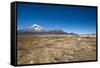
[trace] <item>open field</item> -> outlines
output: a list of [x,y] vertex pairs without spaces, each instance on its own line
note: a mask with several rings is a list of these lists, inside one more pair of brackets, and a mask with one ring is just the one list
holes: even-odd
[[[96,60],[96,38],[94,37],[88,37],[84,39],[83,37],[81,38],[76,37],[72,36],[61,35],[55,36],[50,35],[44,36],[46,35],[42,36],[40,35],[38,36],[18,36],[17,39],[17,63],[20,64],[33,64],[48,63],[64,62],[79,61],[95,60]],[[91,40],[92,38],[92,42]]]

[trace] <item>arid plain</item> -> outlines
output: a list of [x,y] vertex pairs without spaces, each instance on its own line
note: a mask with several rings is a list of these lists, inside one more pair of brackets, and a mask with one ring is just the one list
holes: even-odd
[[30,35],[26,36],[17,36],[17,63],[20,64],[34,64],[49,63],[67,62],[78,61],[83,61],[96,60],[96,37],[86,36],[88,37],[82,37],[63,35],[39,35],[37,36],[33,35]]

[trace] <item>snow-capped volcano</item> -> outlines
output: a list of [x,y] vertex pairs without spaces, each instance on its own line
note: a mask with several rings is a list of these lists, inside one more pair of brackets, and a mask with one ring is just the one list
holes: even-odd
[[40,26],[36,24],[34,24],[30,27],[28,27],[28,30],[40,32],[40,31],[44,31],[44,29]]
[[71,33],[63,32],[65,31],[59,29],[47,30],[40,26],[36,24],[33,24],[32,26],[25,28],[27,29],[18,30],[17,34],[18,32],[18,35],[64,35],[69,34]]

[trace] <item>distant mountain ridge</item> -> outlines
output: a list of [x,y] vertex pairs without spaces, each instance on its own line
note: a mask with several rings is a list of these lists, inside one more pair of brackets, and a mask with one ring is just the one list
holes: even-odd
[[19,35],[66,35],[70,34],[77,35],[74,33],[69,33],[62,31],[64,30],[57,29],[51,30],[47,30],[40,26],[36,24],[31,25],[33,26],[27,27],[27,28],[22,30],[18,30],[17,33]]

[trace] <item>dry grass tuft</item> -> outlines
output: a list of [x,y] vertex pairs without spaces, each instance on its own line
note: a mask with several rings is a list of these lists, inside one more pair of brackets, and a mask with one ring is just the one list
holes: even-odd
[[78,37],[66,37],[68,36],[63,37],[55,36],[57,37],[53,37],[49,36],[51,37],[39,36],[40,37],[34,36],[18,36],[18,40],[17,38],[18,43],[16,44],[18,44],[17,47],[17,63],[20,64],[32,64],[47,63],[65,62],[78,61],[94,60],[96,60],[96,43],[95,41],[93,42],[78,41],[77,38]]

